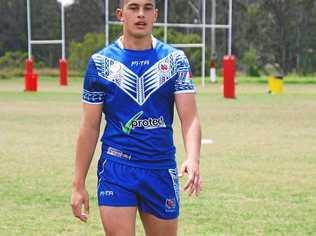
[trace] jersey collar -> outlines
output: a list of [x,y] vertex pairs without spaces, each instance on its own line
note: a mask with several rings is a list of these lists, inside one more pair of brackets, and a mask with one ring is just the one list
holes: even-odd
[[[152,35],[151,34],[152,40],[152,48],[155,49],[157,44],[157,39]],[[122,35],[118,40],[117,38],[117,43],[120,48],[123,49],[124,49],[123,43],[122,40]]]

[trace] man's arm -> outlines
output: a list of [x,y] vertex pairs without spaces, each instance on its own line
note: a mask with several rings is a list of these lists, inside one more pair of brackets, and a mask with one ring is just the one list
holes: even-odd
[[186,161],[182,164],[181,168],[181,172],[180,176],[184,174],[188,175],[188,179],[184,187],[184,190],[187,190],[190,197],[194,192],[196,196],[201,190],[201,185],[200,170],[199,166],[200,162],[201,131],[200,123],[197,110],[195,99],[195,95],[191,93],[187,93],[181,94],[175,94],[175,101],[177,110],[181,123],[182,132],[186,153],[187,157]]
[[[85,222],[87,221],[89,210],[89,198],[88,193],[85,186],[85,181],[96,146],[98,140],[101,120],[102,116],[102,105],[94,105],[83,103],[83,114],[81,122],[80,127],[76,148],[75,166],[73,183],[73,187],[71,199],[71,203],[72,209],[74,216]],[[83,212],[82,207],[85,207]]]

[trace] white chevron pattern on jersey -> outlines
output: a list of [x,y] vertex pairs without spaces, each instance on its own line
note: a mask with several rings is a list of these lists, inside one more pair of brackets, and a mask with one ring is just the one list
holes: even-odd
[[180,51],[175,51],[167,56],[156,63],[151,67],[140,77],[137,75],[123,64],[110,58],[106,57],[102,55],[98,54],[93,55],[92,58],[96,66],[98,73],[100,77],[114,83],[128,95],[137,103],[140,105],[144,104],[150,96],[169,80],[175,76],[177,72],[177,60],[185,55]]

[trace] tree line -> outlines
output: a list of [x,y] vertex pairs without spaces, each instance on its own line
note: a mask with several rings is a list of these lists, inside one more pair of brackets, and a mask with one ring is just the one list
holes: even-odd
[[[309,74],[316,73],[316,0],[233,0],[233,54],[237,56],[239,69],[253,75],[263,73],[271,67],[284,74],[290,73]],[[76,0],[73,5],[65,9],[67,54],[74,69],[83,70],[88,54],[101,48],[104,44],[104,8],[105,0]],[[19,57],[25,57],[27,50],[27,21],[26,0],[0,0],[0,68],[4,66],[14,66],[14,61],[20,62]],[[32,39],[61,39],[60,6],[56,0],[30,0],[31,4],[32,24]],[[175,23],[202,23],[202,0],[171,0],[169,4],[168,21]],[[33,45],[33,51],[35,60],[39,65],[51,67],[56,66],[61,55],[60,45]],[[187,42],[196,43],[201,43],[201,30],[195,29],[171,28],[168,35],[168,41],[172,43],[183,43]],[[227,52],[227,31],[219,29],[216,33],[216,42],[217,64],[220,64],[221,58]],[[228,0],[216,0],[216,24],[227,24],[228,14]],[[185,49],[196,73],[199,73],[201,49]],[[110,42],[120,35],[120,26],[112,26],[110,30]],[[207,16],[207,23],[211,25],[212,0],[206,0]],[[115,20],[114,12],[119,0],[110,0],[110,19]],[[164,0],[156,0],[160,13],[158,21],[163,22]],[[211,57],[210,47],[211,43],[211,30],[207,30],[207,59]],[[155,28],[155,35],[159,38],[163,38],[163,32],[161,28]]]

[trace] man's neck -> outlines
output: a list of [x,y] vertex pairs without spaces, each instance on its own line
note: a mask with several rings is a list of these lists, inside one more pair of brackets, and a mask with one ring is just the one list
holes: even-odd
[[152,47],[152,36],[150,35],[146,36],[142,38],[130,37],[127,35],[123,35],[120,39],[124,48],[126,49],[137,50],[142,50],[151,49]]

